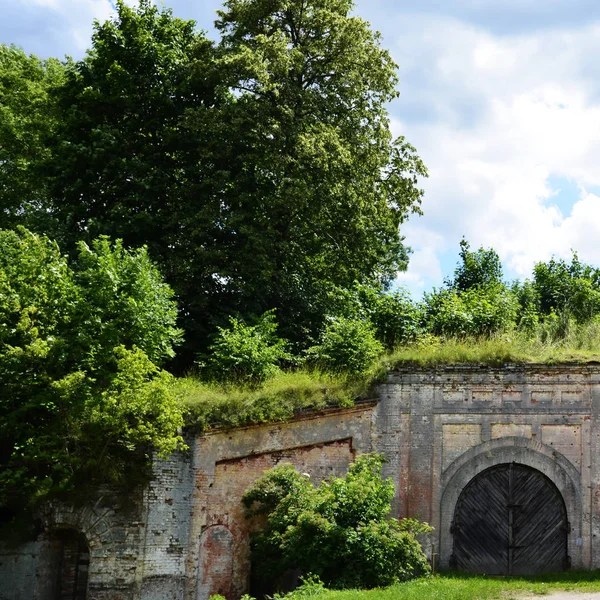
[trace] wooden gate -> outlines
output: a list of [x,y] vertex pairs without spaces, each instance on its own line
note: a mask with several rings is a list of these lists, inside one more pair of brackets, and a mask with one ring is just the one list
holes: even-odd
[[558,489],[547,477],[537,470],[514,463],[493,467],[481,473],[469,482],[461,494],[456,506],[452,528],[454,545],[451,563],[453,567],[466,572],[499,575],[526,575],[551,571],[560,571],[568,568],[567,543],[568,524],[564,502]]

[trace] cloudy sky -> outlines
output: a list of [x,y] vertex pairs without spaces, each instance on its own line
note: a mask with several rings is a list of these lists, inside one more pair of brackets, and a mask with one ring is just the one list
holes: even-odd
[[[405,136],[417,149],[430,170],[421,217],[411,217],[402,230],[414,252],[408,272],[398,278],[417,295],[439,284],[455,267],[460,239],[464,236],[475,246],[495,247],[503,260],[507,278],[526,278],[535,262],[557,256],[568,258],[573,248],[587,262],[600,266],[600,14],[600,1],[590,0],[358,0],[355,11],[383,34],[383,45],[391,51],[399,67],[401,97],[390,106],[394,132]],[[93,19],[107,19],[113,10],[110,0],[0,0],[0,43],[14,43],[39,56],[82,56],[88,46]],[[212,24],[219,0],[165,0],[177,16],[193,19],[213,36]]]

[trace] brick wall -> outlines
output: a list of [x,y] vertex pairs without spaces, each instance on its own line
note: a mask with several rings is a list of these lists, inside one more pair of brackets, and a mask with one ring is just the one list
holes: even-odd
[[488,467],[515,461],[539,470],[554,483],[564,499],[569,521],[568,551],[574,567],[600,568],[600,366],[541,366],[537,365],[500,368],[458,367],[393,372],[378,390],[378,402],[366,402],[349,409],[334,409],[306,414],[290,422],[216,431],[187,440],[191,451],[155,463],[153,482],[144,491],[133,492],[129,510],[121,509],[101,498],[93,505],[78,509],[64,505],[47,506],[41,517],[44,530],[38,540],[16,549],[0,548],[0,600],[51,600],[44,587],[52,572],[52,532],[65,528],[84,535],[90,551],[87,600],[204,600],[216,592],[234,600],[247,591],[250,575],[249,536],[253,525],[245,520],[240,500],[245,490],[268,469],[287,461],[316,481],[331,475],[343,475],[356,454],[377,450],[387,455],[384,473],[397,485],[392,514],[427,519],[435,528],[426,550],[438,554],[442,565],[447,565],[452,548],[451,522],[458,497],[469,481]]

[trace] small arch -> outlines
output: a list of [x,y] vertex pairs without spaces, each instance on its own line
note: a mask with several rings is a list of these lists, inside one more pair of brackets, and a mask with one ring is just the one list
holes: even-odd
[[462,492],[471,480],[483,471],[501,464],[517,463],[536,470],[546,476],[558,490],[565,504],[569,529],[567,549],[573,568],[583,568],[581,545],[576,542],[582,538],[582,503],[579,472],[568,459],[551,447],[531,439],[516,437],[505,437],[485,442],[472,448],[456,459],[443,473],[441,482],[440,525],[439,533],[440,563],[441,568],[449,568],[453,542],[451,530],[456,505]]
[[214,594],[218,594],[230,600],[232,599],[233,553],[233,535],[225,525],[213,525],[203,531],[200,541],[200,566],[198,574],[198,581],[199,597],[209,597]]
[[88,578],[90,559],[90,550],[85,536],[79,531],[72,528],[57,528],[45,533],[42,542],[37,576],[36,597],[40,600],[86,600],[87,596]]

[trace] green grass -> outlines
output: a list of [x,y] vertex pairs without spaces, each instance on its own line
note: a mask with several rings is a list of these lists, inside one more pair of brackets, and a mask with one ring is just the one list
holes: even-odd
[[252,387],[204,382],[194,377],[186,377],[176,380],[175,391],[183,403],[186,419],[186,424],[197,432],[216,427],[236,427],[260,423],[280,421],[292,418],[303,411],[338,406],[352,406],[355,400],[368,396],[372,378],[354,379],[342,376],[306,370],[299,370],[292,372],[282,372],[259,387]]
[[517,364],[538,363],[547,364],[600,362],[600,325],[596,322],[587,326],[572,329],[559,339],[553,339],[542,330],[532,337],[519,332],[511,332],[483,338],[474,338],[470,337],[441,339],[429,336],[413,344],[401,347],[384,360],[390,369],[411,365],[422,367],[429,367],[441,365],[472,364],[481,364],[493,366],[508,364]]
[[306,369],[280,373],[259,387],[229,385],[207,382],[195,377],[185,377],[176,380],[175,391],[184,406],[187,426],[199,432],[218,427],[235,427],[287,420],[306,410],[350,406],[358,399],[374,396],[374,384],[384,380],[389,371],[399,368],[429,368],[448,365],[476,364],[494,366],[535,363],[547,364],[600,362],[600,321],[596,320],[588,325],[578,326],[569,325],[557,336],[540,326],[535,335],[528,336],[516,331],[483,338],[440,338],[425,336],[417,342],[399,348],[393,353],[383,356],[370,372],[359,378],[337,375]]
[[528,578],[513,578],[474,576],[453,574],[437,575],[429,578],[412,581],[382,589],[363,591],[358,590],[338,591],[328,591],[318,596],[319,600],[467,600],[508,599],[537,595],[545,595],[551,592],[561,590],[584,592],[600,591],[600,571],[571,571],[564,573],[560,573]]

